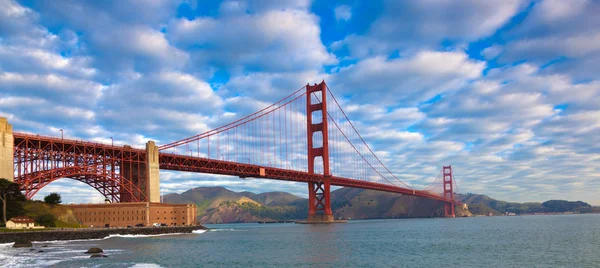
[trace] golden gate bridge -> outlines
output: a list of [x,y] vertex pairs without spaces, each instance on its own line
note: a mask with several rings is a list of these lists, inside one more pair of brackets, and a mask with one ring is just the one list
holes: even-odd
[[258,111],[232,122],[206,132],[173,142],[157,146],[153,141],[147,142],[145,150],[126,146],[117,146],[91,142],[15,132],[5,120],[0,126],[3,142],[0,146],[0,166],[8,166],[0,175],[12,174],[27,198],[31,199],[40,189],[59,178],[69,178],[83,182],[97,190],[112,202],[160,202],[159,183],[159,170],[170,170],[236,176],[243,178],[258,178],[307,183],[309,196],[309,222],[333,222],[330,197],[330,186],[342,186],[390,192],[437,200],[444,202],[444,216],[455,217],[454,208],[461,203],[453,198],[455,186],[451,166],[444,166],[435,181],[424,189],[415,189],[404,183],[383,163],[350,120],[324,81],[319,84],[306,85],[280,100]]

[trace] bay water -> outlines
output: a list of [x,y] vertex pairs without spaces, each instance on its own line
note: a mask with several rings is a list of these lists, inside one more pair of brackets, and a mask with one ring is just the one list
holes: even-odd
[[[0,266],[5,267],[242,267],[600,267],[600,214],[560,215],[423,219],[368,220],[352,221],[345,224],[317,225],[281,224],[233,224],[207,225],[212,230],[191,234],[152,236],[115,236],[101,240],[40,242],[33,243],[36,250],[10,248],[10,244],[0,245]],[[101,247],[109,257],[91,259],[84,252],[91,247]]]

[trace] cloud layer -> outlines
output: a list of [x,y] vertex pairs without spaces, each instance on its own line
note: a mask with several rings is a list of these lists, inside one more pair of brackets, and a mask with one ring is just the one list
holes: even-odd
[[[307,84],[325,80],[363,136],[397,176],[418,189],[434,180],[442,165],[453,164],[460,191],[479,193],[510,201],[541,201],[549,199],[581,200],[600,205],[596,192],[600,189],[600,83],[597,72],[600,68],[600,3],[591,0],[495,1],[376,1],[368,8],[356,4],[303,1],[227,1],[191,3],[187,1],[30,1],[0,0],[0,116],[7,117],[16,130],[58,136],[62,128],[68,137],[99,141],[142,146],[149,138],[163,144],[211,129],[257,110]],[[306,196],[303,184],[162,171],[162,192],[180,192],[192,187],[221,185],[233,189],[259,192],[281,190]],[[37,197],[54,190],[61,192],[67,202],[103,200],[96,191],[67,178],[47,186]]]

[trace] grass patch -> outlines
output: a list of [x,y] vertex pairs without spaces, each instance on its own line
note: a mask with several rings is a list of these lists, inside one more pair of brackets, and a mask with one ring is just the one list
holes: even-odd
[[68,223],[63,221],[57,220],[56,219],[55,224],[56,228],[86,228],[79,224],[73,223]]

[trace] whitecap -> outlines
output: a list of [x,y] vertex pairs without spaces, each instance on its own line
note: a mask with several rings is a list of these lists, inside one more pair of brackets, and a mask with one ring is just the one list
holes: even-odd
[[246,231],[248,230],[236,229],[231,228],[229,229],[209,229],[209,231],[213,232],[228,231]]
[[112,234],[104,239],[116,237],[123,238],[135,238],[154,237],[171,235],[178,235],[187,234],[185,233],[167,233],[165,234],[146,235],[136,235],[128,234],[124,235],[116,234]]
[[157,265],[159,264],[149,263],[137,263],[130,267],[131,268],[159,268],[163,266]]

